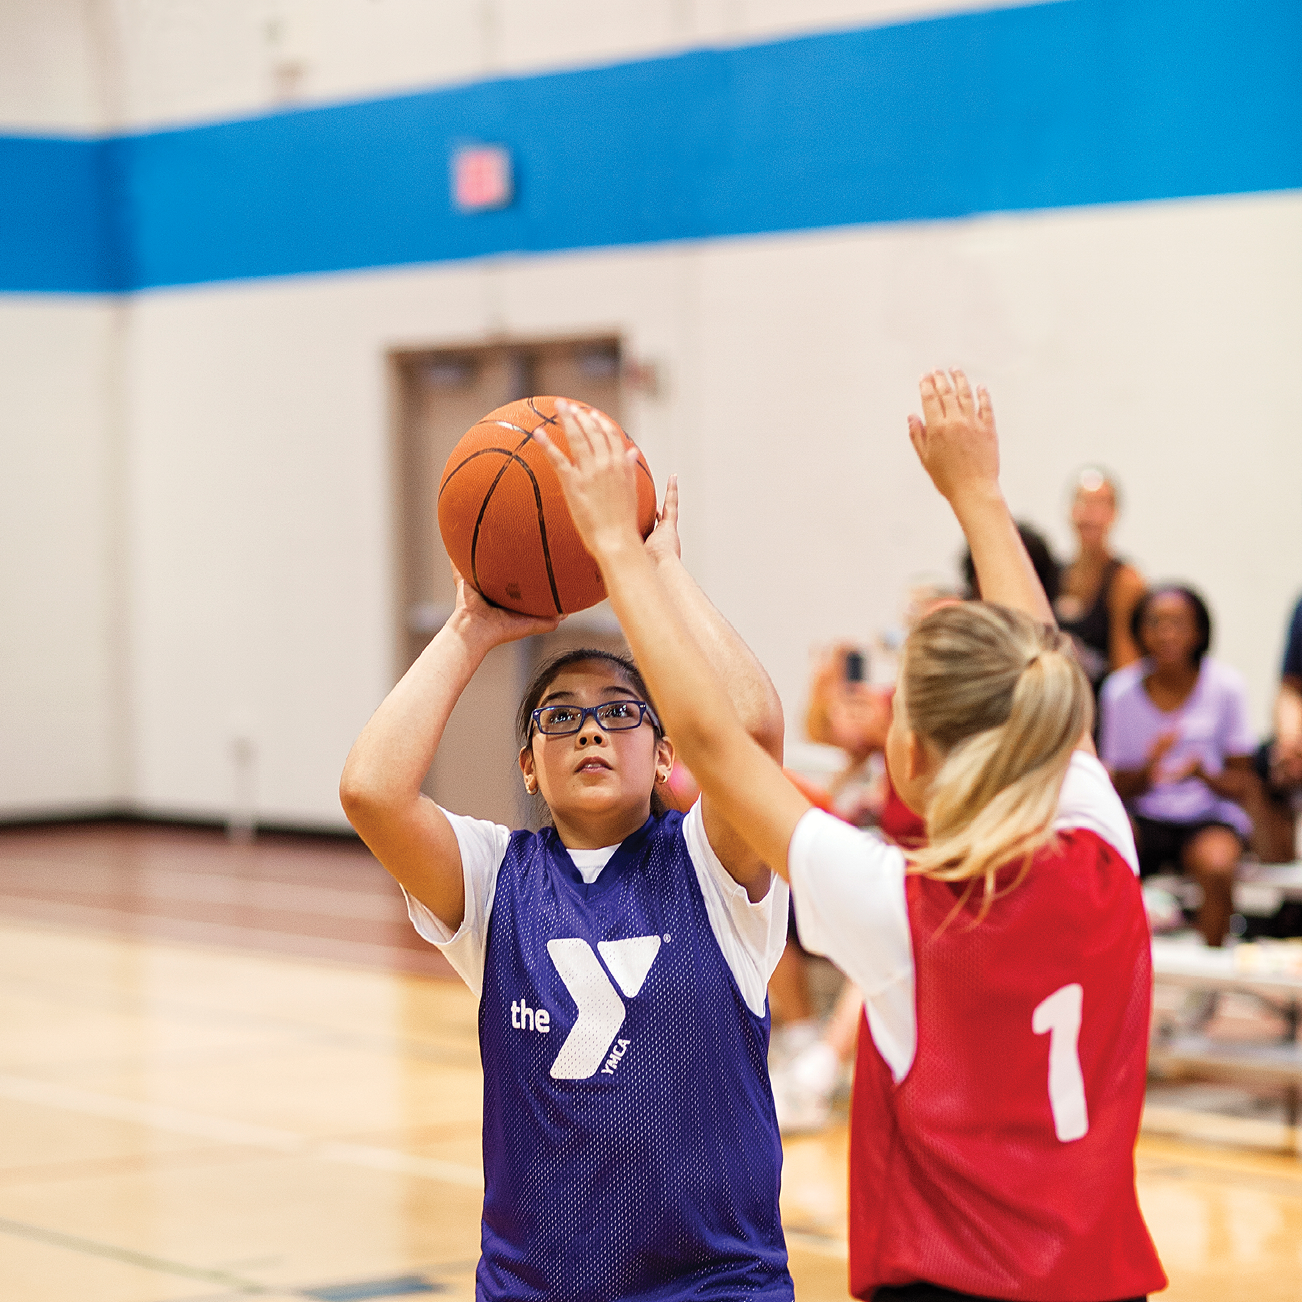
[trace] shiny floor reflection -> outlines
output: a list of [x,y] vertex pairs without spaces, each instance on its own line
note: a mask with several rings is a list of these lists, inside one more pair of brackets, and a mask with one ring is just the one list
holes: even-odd
[[[473,999],[459,983],[389,965],[388,970],[268,951],[262,942],[228,949],[34,919],[0,916],[0,1294],[6,1302],[216,1302],[242,1298],[471,1297],[478,1236],[480,1085]],[[1293,1157],[1153,1136],[1142,1139],[1138,1156],[1142,1201],[1172,1281],[1171,1302],[1233,1299],[1302,1302],[1302,1163]],[[811,1302],[845,1298],[845,1132],[788,1143],[783,1202],[798,1296]]]

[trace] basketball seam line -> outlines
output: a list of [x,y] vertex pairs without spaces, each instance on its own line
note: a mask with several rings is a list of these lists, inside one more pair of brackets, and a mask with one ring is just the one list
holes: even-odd
[[[534,398],[527,399],[530,408],[539,418],[541,424],[548,425],[553,425],[557,424],[557,419],[555,415],[547,417],[537,409]],[[530,438],[535,431],[540,427],[535,426],[535,430],[530,432]]]
[[[559,422],[555,416],[547,417],[537,409],[533,398],[527,400],[530,407],[539,418],[542,424],[555,425]],[[640,456],[636,463],[639,470],[647,477],[653,492],[653,501],[655,496],[655,489],[654,480],[648,468]],[[620,431],[631,446],[639,447],[620,426]],[[532,438],[532,431],[526,437]],[[514,429],[520,427],[509,426]],[[505,425],[507,422],[499,422]],[[520,430],[523,434],[525,431]]]
[[[527,401],[528,406],[539,419],[540,424],[530,431],[506,421],[498,420],[491,422],[502,428],[511,429],[524,436],[515,449],[493,447],[479,450],[471,454],[445,475],[436,500],[441,501],[442,494],[453,477],[471,461],[486,453],[495,452],[505,456],[507,460],[496,475],[481,503],[472,537],[471,560],[471,583],[479,590],[477,570],[477,549],[482,521],[491,497],[512,462],[518,463],[529,476],[534,492],[542,549],[553,601],[558,614],[564,613],[560,602],[549,545],[545,515],[542,505],[540,488],[533,470],[517,452],[533,439],[533,434],[543,425],[557,425],[556,416],[548,417],[539,411],[530,397]],[[640,456],[637,465],[651,483],[654,491],[654,481]],[[625,434],[625,438],[636,447],[635,443]]]
[[532,468],[512,449],[496,447],[481,449],[459,464],[456,470],[460,469],[471,460],[489,453],[503,454],[506,460],[494,479],[482,501],[472,537],[471,566],[472,585],[480,590],[477,572],[477,547],[483,518],[492,495],[504,474],[513,462],[519,464],[529,476],[533,488],[545,563],[554,604],[558,614],[563,614],[550,555],[540,489]]
[[[450,471],[445,469],[444,475],[440,487],[437,500],[441,500],[442,494],[454,476],[471,461],[488,452],[497,452],[510,457],[513,452],[509,449],[497,447],[490,447],[481,449],[471,454]],[[528,432],[520,427],[504,421],[484,421],[477,422],[471,429],[470,433],[481,424],[491,424],[520,433],[528,438]]]
[[564,614],[559,597],[549,545],[545,515],[542,504],[540,487],[532,469],[525,460],[517,455],[519,449],[532,438],[532,434],[528,433],[512,455],[528,474],[533,486],[542,548],[550,587],[557,614]]
[[496,474],[481,502],[472,536],[471,559],[472,582],[476,589],[480,588],[477,572],[477,547],[482,521],[494,491],[511,463],[511,451],[504,449],[497,449],[505,454],[506,458]]
[[477,550],[482,522],[493,493],[512,462],[518,463],[529,477],[533,488],[542,548],[550,589],[557,614],[564,613],[559,597],[550,550],[540,488],[533,470],[517,452],[533,438],[530,432],[503,422],[494,422],[500,425],[515,429],[525,436],[515,449],[496,448],[482,449],[468,457],[446,476],[440,494],[452,476],[471,460],[487,452],[498,452],[507,458],[482,500],[472,536],[471,559],[471,576],[473,586],[480,590],[477,569]]

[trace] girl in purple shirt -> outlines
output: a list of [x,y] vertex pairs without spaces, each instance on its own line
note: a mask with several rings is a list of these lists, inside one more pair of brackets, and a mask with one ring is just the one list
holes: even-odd
[[1142,874],[1148,875],[1169,864],[1194,876],[1205,892],[1197,924],[1209,946],[1222,944],[1231,915],[1234,872],[1253,826],[1240,805],[1252,781],[1252,757],[1255,747],[1243,680],[1235,670],[1208,657],[1212,625],[1205,602],[1188,587],[1168,586],[1149,591],[1137,605],[1132,619],[1133,635],[1145,658],[1107,677],[1101,691],[1101,755],[1134,819]]

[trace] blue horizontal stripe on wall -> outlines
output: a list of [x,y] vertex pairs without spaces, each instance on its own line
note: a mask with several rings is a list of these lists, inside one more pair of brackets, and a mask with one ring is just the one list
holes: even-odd
[[[0,288],[88,291],[142,288],[578,248],[1302,187],[1302,5],[1295,0],[1067,0],[1056,3],[664,58],[600,69],[502,80],[403,97],[93,142],[0,141]],[[463,216],[450,205],[448,172],[451,150],[470,140],[509,145],[517,167],[517,201],[501,212]]]
[[129,241],[117,222],[121,212],[112,170],[118,157],[114,142],[0,137],[0,289],[12,291],[57,291],[110,292],[128,287],[122,260]]

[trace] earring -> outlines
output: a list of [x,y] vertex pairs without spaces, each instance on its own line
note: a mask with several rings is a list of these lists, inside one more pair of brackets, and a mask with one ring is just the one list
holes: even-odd
[[656,781],[660,783],[664,783],[668,781],[669,773],[657,772]]
[[526,779],[525,785],[526,793],[530,795],[536,794],[536,783]]

